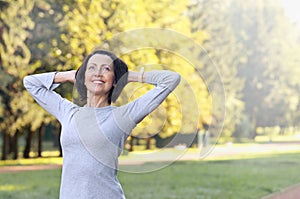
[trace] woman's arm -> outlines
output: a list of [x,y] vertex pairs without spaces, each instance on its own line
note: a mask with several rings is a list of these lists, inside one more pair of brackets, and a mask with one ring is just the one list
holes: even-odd
[[56,72],[55,75],[53,82],[54,83],[63,83],[68,82],[73,83],[75,82],[75,78],[76,70],[72,70],[70,71]]
[[141,82],[137,79],[142,79],[142,82],[150,84],[155,85],[155,88],[149,91],[144,95],[137,99],[129,103],[114,110],[114,114],[115,119],[118,123],[119,127],[125,132],[130,132],[138,123],[142,121],[144,117],[145,117],[158,107],[175,88],[176,88],[180,81],[180,75],[175,72],[164,70],[156,70],[154,71],[144,72],[142,76],[138,77],[141,74],[138,72],[134,72],[130,71],[128,75],[128,82]]
[[179,83],[181,78],[179,74],[178,73],[166,70],[156,70],[148,72],[144,72],[143,68],[140,72],[130,71],[128,71],[128,82],[138,82],[152,84],[156,86],[160,86],[164,87],[165,86],[171,90],[172,91],[174,90]]
[[25,77],[23,81],[24,86],[38,104],[42,107],[48,112],[56,117],[60,121],[62,121],[64,117],[66,112],[70,110],[75,105],[68,100],[63,98],[57,93],[53,90],[59,86],[59,83],[68,82],[73,82],[72,77],[73,71],[69,71],[67,72],[53,72],[38,74],[30,75]]
[[140,72],[128,71],[128,82],[145,82],[145,75],[143,71]]

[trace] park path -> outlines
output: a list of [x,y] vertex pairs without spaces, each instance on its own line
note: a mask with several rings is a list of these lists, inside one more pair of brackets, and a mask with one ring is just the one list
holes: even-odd
[[[227,145],[208,148],[206,151],[202,149],[202,154],[196,153],[183,153],[175,160],[193,160],[206,159],[206,160],[218,158],[225,158],[227,157],[234,158],[234,156],[238,156],[242,155],[245,157],[253,155],[262,154],[266,154],[271,153],[275,150],[278,152],[285,153],[293,151],[300,151],[300,145],[299,141],[294,143],[272,143],[264,144],[246,145],[234,146],[230,144]],[[146,159],[141,159],[141,156],[138,154],[133,154],[133,157],[129,160],[120,158],[119,165],[141,165],[147,162],[154,161],[171,161],[165,158],[168,157],[175,158],[163,152],[158,153],[150,153]],[[47,165],[34,165],[12,166],[0,166],[0,173],[27,171],[38,170],[57,169],[61,168],[61,165],[55,164],[51,164]],[[300,199],[300,183],[287,188],[282,191],[264,197],[261,199]]]
[[61,168],[61,165],[55,164],[50,164],[48,165],[30,165],[14,166],[1,166],[0,169],[0,173],[19,172],[22,171],[30,171],[41,170],[56,169]]
[[284,190],[270,195],[262,198],[263,199],[299,199],[300,197],[300,184],[295,184],[297,185],[294,185],[285,189]]

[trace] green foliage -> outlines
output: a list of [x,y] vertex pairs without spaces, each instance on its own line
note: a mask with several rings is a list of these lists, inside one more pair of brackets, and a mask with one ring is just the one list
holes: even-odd
[[[294,94],[300,92],[294,81],[299,74],[295,66],[297,62],[296,54],[299,52],[299,30],[293,26],[285,15],[279,1],[260,1],[255,4],[251,2],[242,2],[231,1],[232,13],[232,24],[235,31],[235,36],[242,45],[244,54],[247,56],[246,62],[239,65],[238,71],[238,75],[245,79],[245,86],[243,90],[243,100],[245,103],[245,112],[251,122],[253,130],[259,126],[277,126],[296,125],[294,121],[294,114],[298,106],[297,98]],[[252,132],[252,136],[255,136],[255,132]]]
[[[241,54],[241,47],[234,37],[234,30],[227,25],[229,22],[230,11],[229,2],[220,0],[218,1],[196,0],[189,8],[189,15],[192,23],[191,27],[193,32],[194,38],[200,42],[202,41],[202,47],[206,50],[209,57],[212,61],[215,67],[212,67],[209,59],[204,58],[203,62],[204,66],[202,69],[205,74],[209,74],[207,79],[203,79],[208,84],[212,84],[215,80],[217,74],[219,73],[222,79],[222,83],[225,91],[225,101],[219,97],[221,93],[216,93],[216,91],[209,91],[213,101],[217,101],[216,106],[211,109],[211,113],[213,118],[212,128],[222,122],[224,115],[221,107],[225,106],[226,116],[222,133],[222,136],[229,138],[234,131],[236,126],[240,123],[244,107],[244,103],[241,99],[242,95],[243,82],[237,74],[237,67],[243,60],[245,55]],[[201,39],[200,35],[205,35],[205,37]]]
[[[29,16],[29,14],[33,8],[34,4],[34,1],[22,1],[10,2],[8,5],[0,14],[1,22],[0,20],[1,33],[0,52],[1,84],[0,90],[1,94],[1,104],[2,113],[0,116],[1,121],[0,130],[6,133],[14,134],[17,130],[21,130],[25,126],[27,121],[23,118],[24,108],[27,104],[28,100],[27,93],[23,92],[23,87],[22,80],[25,75],[32,72],[32,68],[28,67],[31,59],[31,53],[29,48],[26,44],[26,40],[30,37],[29,30],[34,29],[34,23]],[[34,68],[36,65],[32,65]]]
[[[170,0],[160,1],[146,0],[142,1],[100,0],[77,0],[57,1],[53,0],[31,1],[19,0],[21,1],[0,1],[0,94],[0,131],[12,134],[25,128],[34,131],[43,123],[54,122],[56,120],[38,106],[23,88],[22,81],[24,75],[49,71],[77,69],[87,54],[97,47],[106,48],[118,53],[129,65],[129,69],[138,71],[143,64],[149,69],[169,69],[179,72],[182,76],[182,83],[155,112],[143,121],[132,134],[143,137],[161,130],[160,136],[164,138],[177,132],[188,133],[195,131],[197,127],[202,129],[204,124],[211,124],[211,128],[222,125],[223,113],[226,109],[226,116],[222,136],[228,139],[232,136],[254,136],[256,127],[277,126],[298,126],[300,119],[300,105],[299,101],[300,85],[298,78],[300,73],[299,66],[299,28],[294,27],[285,16],[279,1],[251,1],[239,2],[231,0],[220,1],[198,0],[192,1]],[[119,33],[138,28],[152,28],[150,27],[171,29],[192,39],[207,51],[207,56],[200,50],[187,45],[186,41],[175,41],[173,34],[155,36],[162,48],[137,49],[128,51],[131,47],[140,45],[139,40],[146,46],[153,46],[153,35],[135,35],[119,43],[112,44],[108,41]],[[153,87],[133,84],[127,87],[124,92],[135,98]],[[209,85],[215,85],[219,73],[222,78],[226,98],[225,103],[218,89],[209,91]],[[72,85],[61,85],[58,91],[65,97],[72,99]],[[166,46],[172,46],[175,51],[192,55],[186,58],[162,49]],[[133,98],[120,97],[119,105]],[[197,57],[198,66],[192,66],[194,57]],[[202,79],[199,75],[199,71],[206,76]],[[189,111],[196,108],[201,111]],[[189,112],[189,117],[184,117]]]

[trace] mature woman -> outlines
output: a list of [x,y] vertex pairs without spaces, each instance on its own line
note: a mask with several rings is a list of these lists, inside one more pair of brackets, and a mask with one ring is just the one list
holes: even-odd
[[[125,198],[122,188],[117,178],[118,164],[118,158],[123,148],[125,142],[134,127],[145,117],[161,104],[166,97],[173,91],[180,81],[180,75],[174,72],[162,70],[144,72],[143,69],[139,72],[128,71],[127,65],[120,59],[110,52],[102,50],[97,50],[87,56],[80,67],[77,71],[54,72],[31,75],[24,78],[24,85],[36,101],[47,111],[56,117],[62,125],[61,143],[63,152],[63,164],[61,181],[60,196],[61,199],[84,199],[109,198],[107,199]],[[111,102],[115,102],[123,87],[129,82],[141,82],[155,85],[155,87],[144,95],[137,99],[122,106],[111,106]],[[70,82],[74,83],[80,97],[80,101],[86,105],[80,106],[63,98],[53,90],[60,84],[65,82]]]

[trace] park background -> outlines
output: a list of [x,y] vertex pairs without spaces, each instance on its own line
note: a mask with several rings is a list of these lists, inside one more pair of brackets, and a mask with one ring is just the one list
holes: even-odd
[[[149,151],[163,148],[177,133],[181,134],[177,147],[183,145],[199,151],[201,145],[214,145],[211,149],[218,146],[239,143],[249,144],[270,143],[299,144],[299,133],[300,112],[299,105],[300,83],[299,79],[300,26],[283,2],[278,0],[256,0],[248,1],[226,0],[203,0],[125,1],[115,0],[105,1],[77,0],[56,1],[52,0],[10,1],[0,0],[0,80],[0,129],[2,165],[21,164],[24,159],[33,159],[40,163],[49,161],[50,157],[61,156],[59,142],[60,125],[55,119],[36,104],[24,88],[22,80],[28,74],[75,69],[79,67],[84,57],[100,44],[112,38],[117,34],[131,30],[145,28],[159,28],[177,32],[191,39],[205,50],[206,55],[196,50],[190,52],[199,57],[201,64],[194,66],[179,56],[171,55],[162,49],[143,49],[120,56],[128,63],[130,70],[145,64],[157,64],[179,72],[192,90],[198,107],[188,107],[200,110],[200,117],[190,114],[191,124],[197,119],[197,126],[190,126],[181,122],[182,115],[180,104],[190,100],[190,95],[186,95],[186,85],[179,86],[176,91],[182,101],[178,102],[175,96],[171,95],[162,105],[165,116],[162,127],[159,117],[146,118],[133,133],[126,146],[124,156],[142,150]],[[213,98],[207,86],[216,79],[212,62],[221,75],[226,100],[222,101],[217,95]],[[73,96],[73,85],[65,84],[56,90],[71,101]],[[208,143],[199,143],[199,136],[209,134]],[[216,134],[211,133],[218,124],[222,122],[222,131]],[[133,97],[138,96],[150,88],[146,86],[137,91]],[[205,72],[206,78],[202,79],[196,71]],[[266,188],[266,193],[271,193],[279,189]],[[212,107],[214,99],[219,102],[213,105],[221,107]],[[191,135],[194,139],[193,142],[188,141]],[[152,129],[160,129],[159,134]],[[54,163],[61,160],[53,158]],[[179,131],[183,125],[185,131]],[[44,160],[35,158],[44,156]],[[18,162],[10,162],[11,158]],[[27,164],[34,164],[33,160]],[[292,183],[299,182],[299,178]],[[177,45],[179,41],[173,41]],[[298,165],[293,162],[292,166]]]

